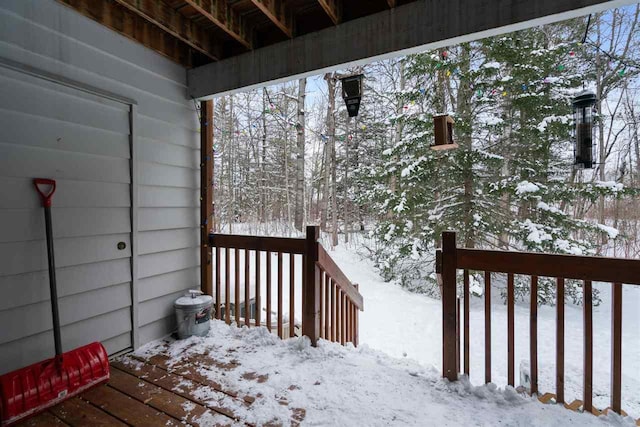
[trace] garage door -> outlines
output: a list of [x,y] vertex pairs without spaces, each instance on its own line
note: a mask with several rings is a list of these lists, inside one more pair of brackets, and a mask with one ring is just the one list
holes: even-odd
[[110,354],[131,347],[131,212],[130,127],[129,106],[64,85],[5,68],[0,67],[0,326],[0,374],[54,355],[48,283],[47,260],[43,211],[32,184],[33,177],[53,178],[59,184],[53,202],[52,214],[63,351],[97,340],[103,342]]

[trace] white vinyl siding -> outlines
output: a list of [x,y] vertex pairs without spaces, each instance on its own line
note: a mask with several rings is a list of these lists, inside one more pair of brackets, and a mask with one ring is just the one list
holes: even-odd
[[[95,340],[102,340],[110,354],[132,346],[132,328],[138,329],[139,345],[169,333],[175,326],[171,308],[173,300],[187,289],[199,286],[199,125],[193,101],[186,98],[186,69],[52,0],[3,0],[0,4],[0,324],[10,321],[18,327],[0,331],[0,374],[53,355],[43,213],[30,180],[36,176],[56,178],[59,187],[54,198],[53,222],[64,350]],[[131,189],[129,106],[5,67],[1,62],[19,64],[131,100],[136,103],[135,140],[136,160],[133,169],[138,185]],[[132,190],[137,197],[140,208],[134,213],[138,230],[131,230],[131,204]],[[131,256],[137,258],[137,288],[131,292]],[[131,305],[137,305],[137,325],[132,325]],[[138,244],[132,255],[132,233],[137,235]],[[117,250],[117,242],[126,242],[126,250]]]

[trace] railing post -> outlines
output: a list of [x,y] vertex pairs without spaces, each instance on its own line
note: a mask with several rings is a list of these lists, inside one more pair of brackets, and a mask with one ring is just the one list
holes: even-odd
[[442,315],[443,337],[443,376],[452,381],[458,380],[457,361],[457,321],[456,310],[457,306],[456,299],[456,270],[457,261],[456,234],[453,232],[444,232],[442,236],[442,246],[441,265],[440,269],[442,277]]
[[304,277],[303,286],[305,287],[304,294],[302,321],[302,334],[310,338],[312,346],[316,346],[320,335],[320,301],[321,297],[320,280],[320,271],[316,264],[318,260],[318,251],[319,226],[307,226],[306,231],[306,235],[304,259]]

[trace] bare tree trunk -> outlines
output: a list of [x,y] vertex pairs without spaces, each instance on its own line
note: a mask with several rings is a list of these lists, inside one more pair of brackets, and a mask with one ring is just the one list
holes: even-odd
[[304,168],[305,164],[305,105],[306,77],[299,80],[298,90],[297,111],[297,121],[296,125],[297,133],[296,173],[295,211],[295,228],[300,231],[303,231],[304,215],[304,191],[305,187],[304,183],[305,173]]
[[[335,119],[334,115],[335,109],[335,93],[336,83],[334,73],[327,73],[324,77],[327,83],[328,93],[328,99],[326,121],[325,155],[324,168],[324,178],[323,193],[321,213],[321,224],[325,230],[327,229],[328,211],[328,199],[332,198],[332,242],[334,246],[337,245],[337,231],[335,189]],[[330,184],[330,175],[333,181]]]
[[230,200],[227,214],[227,218],[229,227],[229,233],[232,233],[232,227],[235,209],[235,187],[233,183],[235,172],[235,151],[233,133],[233,94],[229,98],[229,111],[228,130],[227,130],[229,137],[229,153],[228,158],[229,166],[228,171],[229,175],[228,180],[228,185]]
[[[472,115],[470,101],[472,93],[468,82],[463,80],[459,87],[456,101],[459,120],[463,123],[462,132],[460,132],[458,138],[465,154],[463,161],[464,211],[465,247],[470,248],[475,247],[475,234],[473,212],[474,183],[473,164],[471,153],[472,147]],[[461,75],[467,75],[470,69],[471,53],[469,44],[464,44],[461,46],[460,65]],[[449,80],[446,86],[450,86]]]
[[260,152],[261,152],[259,170],[259,195],[260,199],[259,214],[259,219],[260,223],[264,223],[266,220],[266,192],[265,188],[266,184],[266,173],[265,169],[266,157],[267,126],[266,121],[267,97],[267,91],[265,87],[263,90],[262,107],[262,134]]
[[345,239],[344,239],[347,244],[349,240],[350,224],[350,218],[349,211],[350,207],[349,198],[349,169],[350,165],[349,152],[352,135],[351,132],[352,119],[350,117],[347,122],[347,128],[345,142],[345,162],[344,185],[344,200],[343,204],[344,206],[343,211],[344,211],[343,215]]

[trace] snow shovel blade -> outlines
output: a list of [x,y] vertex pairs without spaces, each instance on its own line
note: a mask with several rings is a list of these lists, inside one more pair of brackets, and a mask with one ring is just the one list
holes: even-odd
[[4,427],[30,416],[34,415],[90,388],[109,380],[109,367],[108,354],[100,342],[95,342],[57,356],[0,376],[0,425]]

